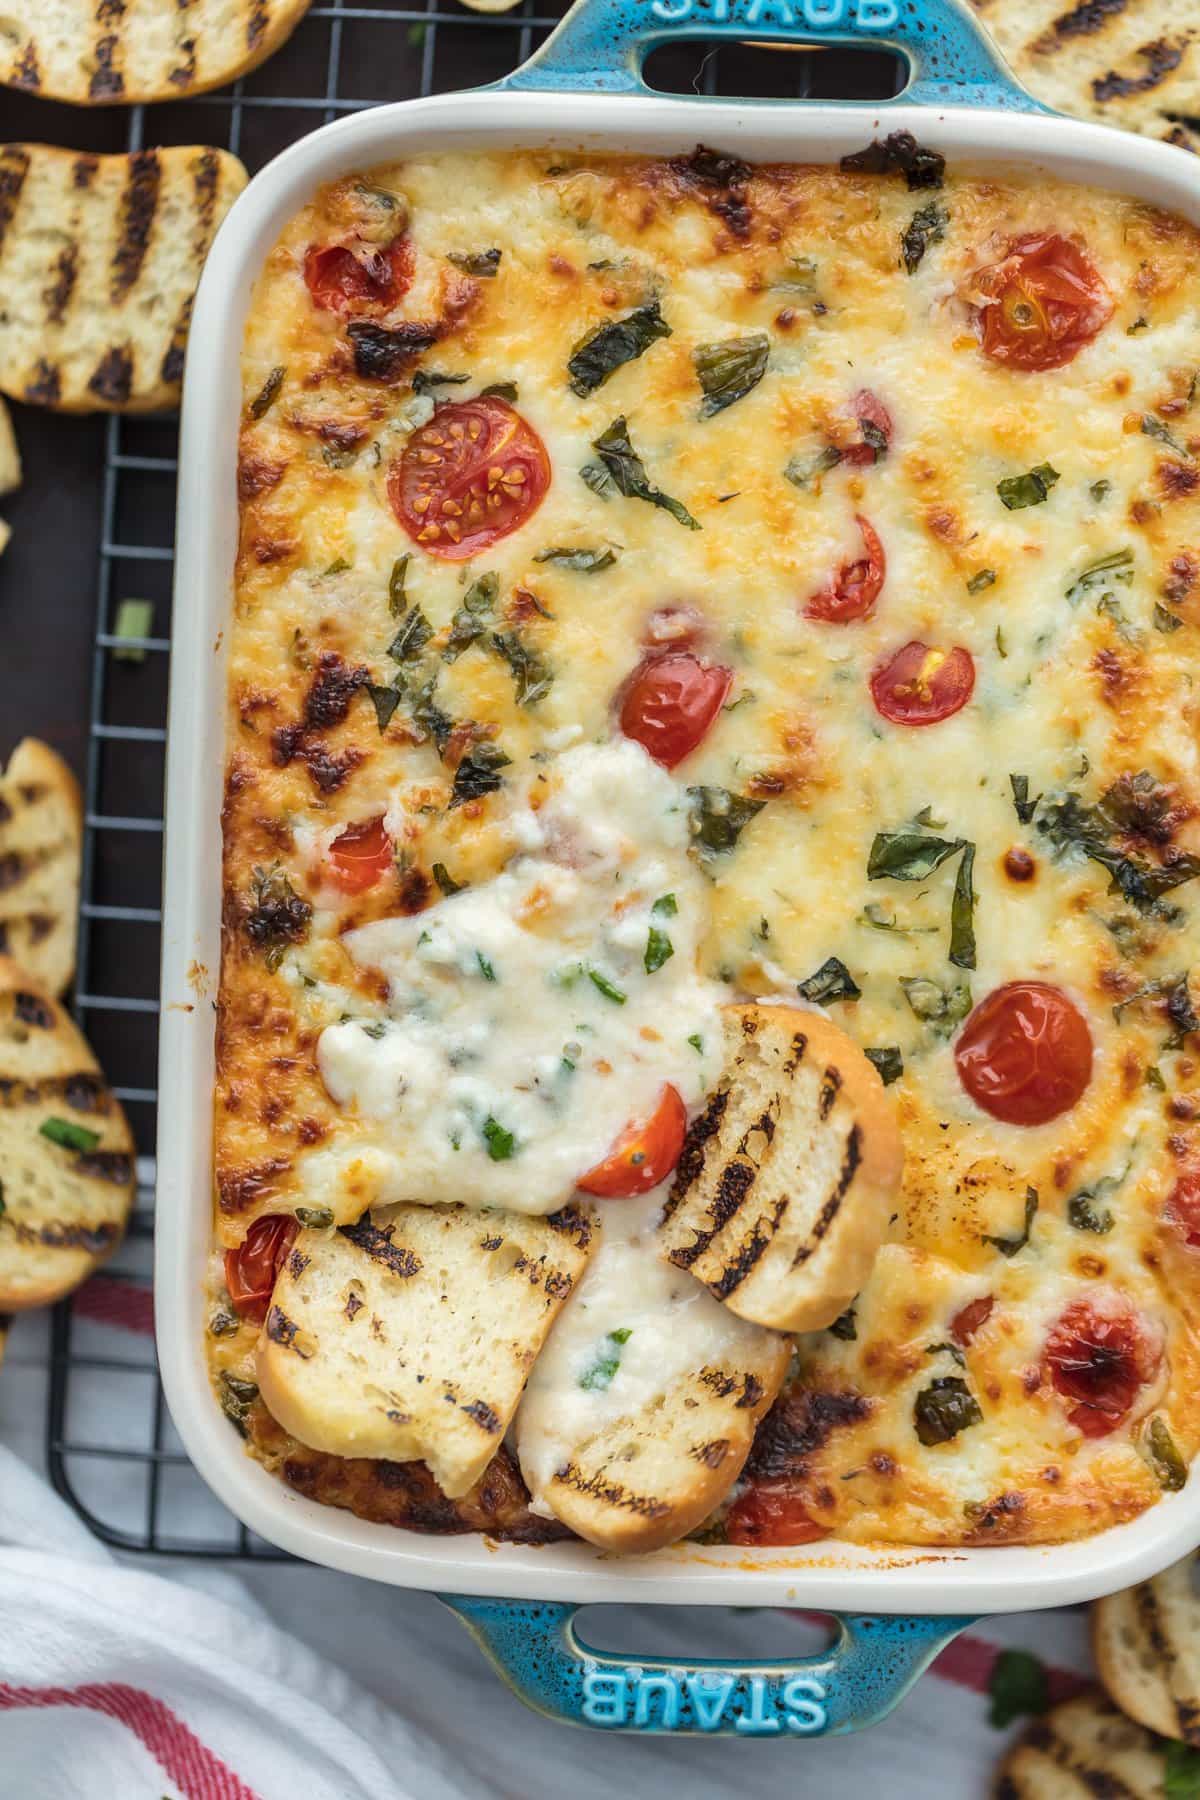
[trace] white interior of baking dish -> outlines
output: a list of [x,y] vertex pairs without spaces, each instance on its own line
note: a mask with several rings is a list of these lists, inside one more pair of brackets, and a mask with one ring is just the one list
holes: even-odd
[[213,1399],[205,1370],[202,1276],[210,1246],[214,1010],[219,955],[222,779],[225,756],[225,645],[237,535],[236,448],[241,406],[239,359],[244,322],[261,262],[287,220],[323,181],[419,150],[522,147],[677,153],[702,140],[750,159],[832,162],[887,131],[908,130],[960,167],[1037,171],[1134,195],[1200,222],[1200,171],[1185,155],[1158,142],[1056,117],[952,108],[720,101],[496,91],[433,97],[348,117],[295,144],[253,182],[222,227],[203,274],[191,326],[181,452],[167,782],[155,1308],[162,1375],[174,1422],[197,1469],[229,1508],[254,1531],[300,1557],[393,1584],[449,1592],[565,1600],[761,1606],[794,1605],[864,1612],[991,1613],[1082,1601],[1146,1578],[1193,1547],[1200,1532],[1192,1485],[1127,1525],[1066,1546],[938,1551],[823,1544],[772,1552],[685,1545],[644,1558],[618,1559],[582,1545],[495,1546],[477,1536],[440,1539],[365,1522],[300,1497],[250,1460]]

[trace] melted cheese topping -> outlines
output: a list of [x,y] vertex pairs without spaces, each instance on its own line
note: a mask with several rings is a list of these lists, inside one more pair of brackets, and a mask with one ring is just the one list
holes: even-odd
[[[454,997],[446,1017],[502,1003],[459,970],[480,900],[499,933],[521,905],[513,797],[571,741],[600,746],[613,736],[613,699],[646,650],[692,619],[699,655],[734,675],[726,705],[700,747],[666,778],[683,808],[707,788],[759,803],[732,845],[701,861],[708,909],[698,968],[730,993],[791,992],[836,956],[859,992],[829,1008],[864,1047],[891,1053],[908,1161],[890,1239],[844,1333],[802,1340],[791,1401],[804,1425],[789,1471],[814,1519],[851,1538],[948,1543],[1069,1538],[1140,1511],[1162,1491],[1145,1433],[1152,1406],[1186,1459],[1200,1442],[1195,1252],[1163,1215],[1176,1176],[1199,1158],[1200,1064],[1179,989],[1200,941],[1195,885],[1135,905],[1053,813],[1070,797],[1091,810],[1145,770],[1154,801],[1102,826],[1105,852],[1155,869],[1200,852],[1196,628],[1200,618],[1200,414],[1196,410],[1200,248],[1195,230],[1138,202],[1053,181],[947,172],[942,232],[909,275],[900,243],[920,205],[901,180],[785,166],[754,170],[735,201],[678,163],[528,152],[417,157],[325,191],[288,226],[267,260],[246,331],[241,536],[232,649],[216,1168],[220,1237],[236,1244],[255,1216],[319,1202],[345,1221],[394,1190],[397,1114],[376,1105],[386,1055],[416,1054],[419,1033],[393,1016],[399,987],[357,949],[379,932],[408,991]],[[526,523],[463,567],[415,546],[390,508],[387,475],[435,399],[470,396],[508,382],[552,464],[547,496]],[[974,1106],[955,1074],[953,1039],[964,1010],[1006,981],[1060,985],[1085,1015],[1096,1053],[1093,1080],[1076,1109],[1035,1130],[1002,1124]],[[1013,238],[1053,229],[1082,242],[1114,301],[1111,321],[1062,369],[1029,375],[983,357],[963,293]],[[440,338],[413,369],[381,383],[355,374],[343,317],[314,309],[302,275],[306,249],[369,232],[372,190],[409,212],[415,281],[386,323],[439,319]],[[1109,1437],[1083,1440],[1046,1374],[1046,1335],[1069,1302],[1114,1287],[1164,1341],[1160,1383]],[[888,724],[872,705],[868,677],[881,659],[912,639],[971,652],[976,689],[959,714],[925,730]],[[974,968],[950,962],[950,914],[961,852],[920,882],[868,877],[876,835],[916,830],[974,844]],[[654,300],[670,329],[588,394],[572,391],[566,365],[583,335]],[[873,617],[840,629],[804,617],[804,602],[862,550],[859,516],[880,535],[888,570]],[[327,848],[345,825],[383,816],[397,851],[397,874],[359,898],[340,897],[327,881]],[[685,505],[699,527],[580,478],[598,436],[622,415],[652,485]],[[695,351],[756,332],[767,336],[766,373],[735,405],[703,418]],[[966,1381],[983,1417],[942,1444],[919,1441],[915,1401],[942,1374]],[[878,462],[816,467],[857,438],[852,400],[868,388],[888,409],[892,438]],[[496,792],[451,805],[457,755],[483,741],[510,757]],[[405,609],[417,604],[433,635],[412,664],[394,660],[393,566],[407,555]],[[497,593],[487,630],[453,661],[444,652],[470,584],[487,574]],[[541,658],[551,685],[525,705],[493,634],[514,631]],[[566,1173],[543,1148],[481,1171],[547,1194]],[[1047,462],[1059,476],[1041,503],[1007,511],[998,484]],[[962,1306],[989,1297],[993,1311],[956,1362],[942,1346]],[[563,914],[569,934],[601,928],[601,890],[585,879]],[[405,693],[382,731],[364,687],[399,677]],[[419,690],[426,681],[456,732],[440,754]],[[561,548],[612,553],[593,574],[539,558]],[[344,706],[315,705],[330,656],[350,683]],[[330,1049],[344,1040],[360,1054],[337,1102]],[[491,277],[467,277],[452,259],[500,251]],[[517,1091],[490,1081],[463,1116]],[[451,960],[416,961],[422,929]],[[439,1092],[429,1132],[447,1131],[450,1102]],[[538,1054],[523,1017],[513,1041],[521,1058]],[[469,892],[439,899],[436,865]],[[1041,805],[1019,817],[1011,776]],[[680,951],[646,989],[686,973]],[[269,406],[249,405],[280,369]],[[542,1052],[561,1053],[560,1015]]]

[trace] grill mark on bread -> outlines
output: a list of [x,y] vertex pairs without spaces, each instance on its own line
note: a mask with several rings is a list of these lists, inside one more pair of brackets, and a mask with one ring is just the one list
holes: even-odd
[[1029,47],[1031,51],[1041,54],[1051,51],[1063,43],[1079,37],[1094,35],[1107,27],[1111,20],[1119,17],[1125,12],[1127,0],[1081,0],[1079,4],[1055,19],[1049,28],[1032,41]]
[[721,1438],[693,1446],[690,1453],[693,1458],[707,1468],[715,1470],[721,1466],[729,1452],[730,1444],[728,1439]]
[[54,1100],[61,1100],[74,1111],[92,1115],[107,1115],[112,1109],[111,1096],[102,1078],[86,1070],[64,1076],[48,1076],[32,1083],[13,1076],[0,1074],[0,1110],[24,1105],[35,1106]]
[[106,33],[95,41],[93,56],[95,65],[89,84],[89,98],[96,101],[116,101],[124,93],[124,79],[120,68],[116,66],[116,55],[121,43],[116,33]]
[[393,1244],[394,1226],[378,1228],[365,1217],[352,1225],[341,1227],[341,1235],[373,1260],[380,1263],[400,1278],[409,1278],[419,1273],[423,1266],[421,1259],[410,1248]]
[[570,1488],[579,1494],[600,1501],[621,1511],[632,1513],[647,1520],[655,1520],[664,1516],[670,1511],[669,1504],[652,1496],[636,1494],[599,1470],[591,1476],[585,1475],[574,1462],[569,1462],[553,1476],[553,1482]]
[[849,1133],[839,1177],[834,1189],[825,1201],[806,1242],[798,1248],[792,1266],[796,1268],[809,1258],[827,1233],[843,1203],[861,1163],[861,1133],[856,1123]]
[[28,171],[31,159],[28,152],[19,145],[6,145],[0,153],[0,249],[2,249],[7,231],[12,221]]
[[470,1403],[461,1406],[461,1410],[482,1430],[490,1435],[494,1435],[501,1430],[501,1421],[494,1408],[480,1398]]
[[60,324],[65,316],[74,292],[78,273],[78,243],[72,240],[60,249],[55,264],[55,280],[43,295],[47,310],[48,323]]
[[73,1165],[75,1172],[81,1176],[126,1187],[133,1178],[133,1159],[123,1151],[97,1149],[82,1153],[75,1158]]
[[298,1324],[284,1313],[281,1308],[273,1304],[269,1310],[265,1324],[265,1335],[273,1342],[307,1360],[312,1356],[312,1350],[305,1348],[297,1341],[299,1330]]
[[750,1238],[740,1246],[735,1256],[716,1281],[707,1284],[715,1297],[724,1301],[747,1278],[769,1246],[787,1209],[787,1197],[780,1197],[772,1205],[767,1215],[761,1215]]
[[12,1228],[17,1242],[49,1249],[77,1250],[82,1249],[93,1255],[102,1255],[117,1241],[123,1228],[123,1222],[118,1220],[89,1224],[57,1221],[34,1227],[22,1221],[14,1221]]
[[1139,1623],[1162,1669],[1163,1680],[1176,1715],[1181,1736],[1190,1744],[1195,1745],[1200,1735],[1200,1698],[1189,1699],[1179,1694],[1174,1678],[1179,1659],[1179,1653],[1169,1631],[1168,1622],[1160,1605],[1154,1580],[1137,1585],[1131,1592]]
[[58,366],[42,358],[38,358],[34,365],[33,379],[25,384],[24,397],[31,404],[46,406],[56,406],[61,397],[61,374]]
[[13,87],[28,92],[36,92],[42,84],[34,44],[30,40],[21,53],[15,65],[10,81]]
[[1097,102],[1126,98],[1151,91],[1179,66],[1184,52],[1184,46],[1170,44],[1160,39],[1139,48],[1136,53],[1146,64],[1145,74],[1135,77],[1126,77],[1111,69],[1105,76],[1092,80],[1092,92]]
[[127,347],[123,345],[113,345],[107,350],[88,381],[87,388],[99,398],[115,405],[123,405],[128,399],[132,388],[133,364]]
[[704,1172],[705,1146],[719,1131],[729,1103],[730,1094],[728,1086],[721,1086],[709,1097],[702,1112],[694,1119],[688,1128],[670,1192],[664,1208],[664,1221],[670,1218],[687,1196],[690,1189]]
[[17,990],[13,996],[14,1008],[17,1018],[23,1023],[36,1029],[51,1030],[55,1023],[55,1016],[52,1007],[37,994],[26,990]]
[[157,153],[153,149],[133,153],[129,156],[127,181],[121,202],[117,244],[112,261],[110,297],[114,304],[120,303],[138,280],[145,258],[153,225],[157,214],[161,183],[161,167]]
[[818,1111],[819,1118],[823,1123],[827,1120],[841,1090],[843,1079],[839,1069],[830,1065],[824,1072],[819,1096]]

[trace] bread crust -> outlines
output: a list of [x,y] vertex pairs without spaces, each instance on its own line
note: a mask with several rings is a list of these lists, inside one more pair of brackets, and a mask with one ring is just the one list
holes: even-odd
[[36,980],[60,997],[71,981],[75,959],[83,813],[79,784],[65,761],[48,744],[26,737],[13,749],[7,768],[0,772],[0,859],[4,859],[6,874],[0,889],[0,946]]
[[992,1791],[995,1800],[1073,1800],[1080,1794],[1122,1796],[1122,1800],[1162,1800],[1164,1769],[1162,1748],[1150,1734],[1118,1711],[1097,1687],[1057,1705],[1031,1722],[1000,1763]]

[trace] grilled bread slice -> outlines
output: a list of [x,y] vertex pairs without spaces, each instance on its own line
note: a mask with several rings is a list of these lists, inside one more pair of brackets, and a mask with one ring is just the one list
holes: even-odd
[[1189,121],[1200,115],[1200,29],[1194,9],[1178,0],[1102,0],[1098,3],[1071,4],[1062,0],[973,0],[976,11],[1020,81],[1038,98],[1060,111],[1161,138],[1192,150],[1200,149],[1200,134]]
[[0,958],[0,1281],[0,1311],[19,1311],[54,1302],[77,1286],[113,1249],[124,1233],[134,1194],[134,1146],[127,1122],[83,1036],[65,1011],[7,958]]
[[1148,1581],[1100,1600],[1092,1608],[1092,1641],[1097,1668],[1110,1697],[1131,1717],[1154,1732],[1200,1747],[1200,1601],[1195,1586],[1198,1563],[1195,1552]]
[[[21,465],[10,413],[0,400],[0,495],[7,493],[19,486],[21,481]],[[10,527],[0,518],[0,555],[6,547],[11,535]]]
[[1098,1795],[1116,1800],[1164,1800],[1166,1765],[1162,1746],[1140,1726],[1123,1716],[1099,1689],[1091,1690],[1056,1706],[1029,1726],[1002,1760],[993,1789],[995,1800],[1095,1800]]
[[895,1112],[876,1071],[853,1041],[819,1014],[783,1006],[747,1004],[724,1009],[726,1069],[688,1134],[659,1230],[662,1253],[743,1318],[782,1330],[809,1331],[826,1327],[843,1312],[863,1284],[880,1245],[902,1172],[902,1149]]
[[36,144],[0,145],[0,390],[18,400],[68,411],[138,411],[167,407],[177,400],[194,291],[215,231],[247,179],[239,160],[214,148],[180,147],[101,157]]
[[179,98],[224,84],[258,66],[284,42],[307,9],[310,0],[119,0],[8,0],[0,27],[0,82],[23,91],[78,104],[121,104]]
[[257,1378],[264,1403],[283,1428],[314,1449],[352,1458],[423,1459],[446,1496],[460,1498],[477,1482],[502,1441],[542,1341],[587,1262],[593,1240],[589,1215],[570,1209],[548,1219],[455,1207],[406,1205],[381,1208],[334,1232],[301,1231],[278,1281],[256,1354]]
[[59,996],[71,981],[74,965],[80,871],[82,810],[78,787],[73,774],[57,753],[39,740],[26,739],[18,744],[0,778],[0,954],[10,955],[30,977]]

